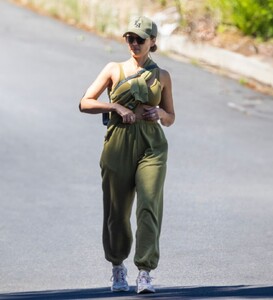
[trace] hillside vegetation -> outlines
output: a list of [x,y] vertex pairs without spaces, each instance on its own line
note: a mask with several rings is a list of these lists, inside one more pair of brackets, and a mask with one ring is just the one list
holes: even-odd
[[126,0],[115,0],[114,2],[110,0],[12,0],[15,2],[31,7],[36,10],[64,20],[75,25],[106,35],[119,36],[126,26],[131,16],[135,14],[145,14],[151,17],[157,16],[162,26],[166,25],[173,25],[168,27],[172,29],[168,34],[181,34],[186,35],[193,41],[209,43],[217,47],[221,47],[247,55],[263,55],[273,59],[273,0],[156,0],[134,0],[134,2]]

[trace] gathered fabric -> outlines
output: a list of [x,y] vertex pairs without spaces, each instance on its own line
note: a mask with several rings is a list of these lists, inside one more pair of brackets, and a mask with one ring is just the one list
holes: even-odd
[[[161,99],[161,86],[159,80],[159,70],[156,64],[149,58],[144,65],[143,70],[140,71],[138,76],[127,81],[121,84],[118,84],[112,88],[112,90],[108,91],[109,98],[112,103],[117,103],[134,111],[139,104],[145,104],[155,106],[159,104]],[[106,140],[110,137],[113,130],[121,121],[121,117],[116,113],[112,112],[108,126],[107,132],[105,138]],[[120,83],[125,77],[121,64],[120,67]],[[154,78],[154,82],[149,88],[147,83],[150,79]],[[153,68],[149,70],[150,66]]]

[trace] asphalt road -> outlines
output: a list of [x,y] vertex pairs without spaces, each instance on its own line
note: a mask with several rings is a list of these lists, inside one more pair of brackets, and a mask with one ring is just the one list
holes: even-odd
[[[104,259],[101,242],[102,209],[99,161],[105,130],[99,115],[92,116],[79,113],[78,102],[88,86],[107,62],[125,60],[128,56],[126,45],[98,37],[49,18],[41,16],[2,0],[0,6],[0,201],[0,299],[83,299],[120,297],[109,293],[111,266]],[[167,179],[165,189],[165,208],[161,244],[161,260],[158,269],[152,273],[158,293],[148,298],[172,299],[249,298],[273,298],[272,284],[273,272],[273,99],[246,88],[231,79],[207,72],[199,67],[156,54],[154,58],[161,67],[168,69],[172,77],[177,121],[172,127],[164,128],[169,142],[169,159]],[[134,287],[137,271],[133,264],[133,252],[126,262],[129,272],[129,283]],[[135,294],[132,290],[122,299],[133,299]],[[134,216],[132,220],[135,229]]]

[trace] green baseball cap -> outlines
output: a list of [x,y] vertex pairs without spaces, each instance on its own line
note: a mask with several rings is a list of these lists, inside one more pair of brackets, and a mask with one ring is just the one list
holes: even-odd
[[134,18],[133,18],[129,24],[127,31],[122,35],[124,36],[128,33],[134,33],[144,39],[148,38],[151,36],[157,37],[157,25],[150,19],[144,16],[139,16]]

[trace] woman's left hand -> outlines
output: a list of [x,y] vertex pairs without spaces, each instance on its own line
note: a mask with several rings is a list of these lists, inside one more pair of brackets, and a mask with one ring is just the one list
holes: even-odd
[[152,121],[156,121],[160,119],[159,112],[160,109],[156,107],[150,106],[152,107],[147,106],[145,107],[144,108],[145,112],[142,115],[145,120]]

